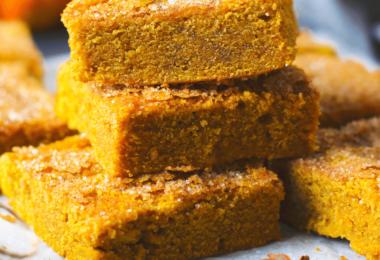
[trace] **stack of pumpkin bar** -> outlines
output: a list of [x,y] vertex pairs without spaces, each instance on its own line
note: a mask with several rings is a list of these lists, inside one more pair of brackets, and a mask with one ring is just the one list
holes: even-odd
[[58,253],[69,259],[188,259],[230,252],[260,245],[281,238],[278,222],[280,202],[284,196],[282,183],[276,175],[263,167],[263,159],[306,156],[314,151],[319,112],[319,94],[309,86],[309,82],[302,71],[289,65],[295,58],[295,45],[297,30],[291,0],[203,0],[199,1],[143,0],[73,0],[64,12],[63,20],[70,33],[71,61],[63,66],[59,73],[56,112],[70,127],[85,133],[39,148],[22,148],[1,158],[1,180],[3,191],[10,199],[11,204],[43,240]]

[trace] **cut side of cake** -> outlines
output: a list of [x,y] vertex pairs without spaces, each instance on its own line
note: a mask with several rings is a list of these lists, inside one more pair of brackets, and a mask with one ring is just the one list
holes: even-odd
[[203,0],[199,1],[185,0],[84,0],[73,0],[63,13],[62,19],[69,32],[72,61],[71,65],[74,78],[83,82],[94,81],[135,86],[170,84],[248,77],[262,74],[291,64],[296,54],[295,46],[297,29],[292,0]]
[[67,63],[61,69],[58,76],[58,87],[56,111],[59,117],[68,123],[69,127],[85,133],[91,141],[100,164],[113,176],[133,176],[137,174],[169,170],[190,171],[196,169],[205,169],[209,171],[213,167],[239,159],[250,158],[277,158],[306,156],[314,151],[319,112],[319,93],[312,88],[303,72],[291,66],[265,75],[244,79],[228,80],[221,82],[203,82],[195,84],[184,84],[138,88],[132,88],[121,85],[99,85],[75,81],[72,77],[70,67]]
[[301,230],[315,231],[319,234],[335,238],[339,237],[348,239],[352,248],[358,253],[372,260],[380,259],[380,222],[379,207],[380,195],[379,191],[380,181],[380,118],[375,118],[368,120],[355,121],[339,129],[322,129],[318,131],[318,138],[320,145],[320,151],[304,159],[288,160],[273,160],[269,168],[278,174],[284,182],[286,196],[284,201],[281,205],[281,219],[293,226]]
[[256,159],[239,161],[226,168],[217,169],[213,172],[196,171],[188,173],[174,173],[165,172],[142,175],[135,179],[112,177],[97,163],[88,139],[83,136],[74,136],[58,142],[37,148],[27,147],[14,149],[14,153],[6,153],[0,159],[0,178],[1,188],[16,212],[33,228],[37,235],[59,254],[67,259],[112,259],[151,260],[191,259],[236,251],[264,244],[270,241],[280,239],[280,231],[278,223],[280,202],[284,196],[282,183],[276,175],[262,167],[262,161]]

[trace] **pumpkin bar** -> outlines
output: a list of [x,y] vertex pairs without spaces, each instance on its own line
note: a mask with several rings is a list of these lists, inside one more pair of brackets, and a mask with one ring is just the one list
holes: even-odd
[[343,61],[337,57],[318,54],[305,54],[297,57],[294,65],[304,70],[311,80],[315,88],[320,92],[321,96],[320,104],[321,106],[321,113],[320,122],[322,127],[336,127],[341,126],[351,121],[371,117],[376,115],[380,115],[380,71],[370,72],[363,66],[353,61]]
[[369,259],[380,259],[380,239],[379,206],[380,196],[379,192],[380,180],[380,118],[375,118],[368,120],[362,120],[347,125],[340,129],[324,129],[318,130],[318,138],[321,147],[320,151],[304,159],[298,159],[290,161],[272,162],[272,168],[284,181],[286,197],[284,202],[281,206],[281,219],[299,229],[313,231],[323,235],[335,238],[340,237],[350,240],[352,248],[358,253],[365,256]]
[[25,23],[20,21],[6,21],[0,20],[0,62],[4,62],[23,61],[25,65],[29,70],[31,74],[35,75],[37,78],[41,78],[43,71],[42,60],[42,56],[36,47],[34,43],[31,35],[29,29]]
[[299,35],[298,35],[296,43],[297,43],[298,56],[297,57],[304,54],[312,53],[321,54],[329,56],[335,56],[337,55],[335,49],[327,44],[323,44],[316,41],[313,36],[312,32],[305,29],[302,29]]
[[29,68],[26,67],[23,61],[18,62],[0,62],[0,154],[11,150],[13,146],[32,145],[37,145],[41,143],[47,143],[64,138],[67,134],[72,134],[76,131],[69,130],[64,122],[57,118],[54,111],[55,97],[43,89],[40,81],[30,74]]
[[258,160],[237,162],[229,168],[210,173],[199,171],[177,174],[165,172],[141,175],[137,179],[112,177],[98,164],[88,141],[85,137],[79,135],[39,148],[19,148],[2,156],[0,160],[0,178],[3,191],[16,211],[50,247],[66,259],[158,260],[189,259],[236,251],[264,244],[270,241],[280,239],[280,231],[278,223],[280,201],[284,196],[282,183],[275,174],[261,167]]
[[311,88],[303,72],[293,67],[288,67],[263,76],[219,82],[205,82],[194,84],[184,84],[138,88],[127,87],[120,85],[100,85],[75,81],[72,77],[70,68],[67,63],[61,69],[58,76],[58,87],[56,111],[61,119],[68,122],[69,127],[85,133],[91,141],[100,164],[112,175],[125,176],[133,176],[139,173],[155,172],[163,170],[177,170],[188,171],[196,169],[211,170],[212,166],[239,159],[255,157],[262,158],[273,158],[305,156],[313,152],[319,113],[319,94]]
[[320,104],[321,108],[321,112],[320,121],[321,127],[338,127],[355,120],[380,115],[380,71],[370,72],[363,66],[353,61],[344,61],[334,55],[332,48],[315,43],[308,34],[302,33],[297,43],[301,43],[299,54],[295,60],[294,65],[304,70],[307,75],[311,80],[314,87],[320,92],[321,96]]
[[71,65],[74,78],[82,82],[95,81],[133,86],[143,86],[217,80],[254,76],[290,65],[295,58],[295,45],[297,33],[297,25],[293,11],[292,0],[203,0],[197,1],[185,0],[73,0],[64,11],[62,19],[69,32],[72,61]]

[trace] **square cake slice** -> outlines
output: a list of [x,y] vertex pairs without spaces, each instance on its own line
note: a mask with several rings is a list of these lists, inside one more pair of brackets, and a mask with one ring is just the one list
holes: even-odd
[[44,90],[40,81],[30,74],[29,69],[22,60],[15,62],[0,62],[0,154],[11,150],[13,146],[18,146],[31,145],[35,146],[41,143],[49,143],[63,138],[67,135],[77,132],[68,129],[66,124],[56,116],[54,109],[55,99],[53,95]]
[[6,21],[0,20],[0,62],[5,62],[22,61],[28,69],[30,73],[36,76],[37,78],[41,78],[43,73],[42,58],[41,54],[34,43],[30,32],[28,26],[24,22],[18,21]]
[[72,128],[85,133],[91,141],[100,164],[113,176],[133,176],[137,174],[169,170],[180,170],[187,171],[197,169],[211,170],[211,166],[246,158],[277,158],[306,156],[314,151],[315,139],[319,113],[319,94],[309,86],[309,82],[303,72],[291,66],[268,74],[246,79],[227,80],[222,82],[205,82],[194,84],[184,84],[136,88],[110,84],[99,85],[74,81],[70,68],[66,63],[61,69],[58,76],[57,113]]
[[82,136],[73,136],[49,145],[36,148],[16,148],[14,153],[7,153],[0,158],[0,169],[1,187],[14,209],[34,230],[43,240],[59,254],[69,260],[91,259],[134,260],[184,260],[236,251],[264,244],[270,241],[280,239],[280,231],[278,223],[280,202],[284,196],[282,183],[275,174],[261,167],[260,160],[239,161],[226,169],[219,169],[215,172],[168,173],[146,174],[134,179],[109,176],[96,161],[88,140]]
[[74,78],[84,82],[92,81],[138,86],[169,84],[227,79],[254,76],[290,65],[296,56],[295,45],[297,28],[291,0],[119,0],[73,0],[63,13],[63,21],[69,32],[72,61],[71,65]]
[[339,237],[348,239],[352,248],[359,254],[366,256],[368,260],[380,260],[380,195],[379,191],[380,183],[380,118],[374,118],[370,120],[363,120],[352,123],[340,129],[322,129],[318,131],[318,138],[321,147],[319,151],[304,159],[298,159],[291,161],[272,161],[270,169],[279,174],[284,182],[286,196],[284,201],[281,205],[281,219],[299,229],[313,231],[323,235],[335,238]]
[[321,96],[320,104],[321,108],[321,114],[320,119],[321,127],[338,127],[352,121],[370,117],[380,115],[380,71],[369,72],[364,66],[354,61],[344,61],[337,56],[335,56],[332,48],[315,43],[309,35],[303,33],[298,40],[300,44],[300,55],[298,55],[293,65],[303,69],[315,88],[320,92]]

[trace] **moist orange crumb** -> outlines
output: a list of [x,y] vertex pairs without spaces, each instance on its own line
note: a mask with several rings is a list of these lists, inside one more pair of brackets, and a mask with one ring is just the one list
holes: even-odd
[[24,62],[30,73],[35,75],[39,79],[42,75],[43,71],[42,60],[42,56],[35,45],[32,39],[28,26],[24,22],[18,21],[4,21],[0,20],[0,62],[5,62],[20,61]]
[[216,80],[254,76],[290,65],[295,58],[295,44],[297,32],[297,25],[293,11],[292,0],[128,0],[73,0],[63,13],[62,19],[69,32],[72,61],[71,65],[74,78],[84,82],[95,81],[136,86],[156,85]]
[[155,260],[189,259],[236,251],[264,244],[270,241],[280,239],[280,231],[278,223],[280,201],[284,196],[282,183],[276,175],[262,167],[262,161],[255,159],[236,162],[227,168],[220,168],[213,172],[196,171],[187,173],[173,173],[165,172],[142,175],[134,179],[110,176],[96,161],[88,140],[82,136],[74,136],[55,143],[37,148],[27,147],[15,148],[13,153],[7,153],[0,158],[0,168],[1,188],[16,212],[26,221],[43,240],[59,254],[67,259],[92,259]]
[[0,212],[0,218],[1,218],[6,221],[13,223],[14,223],[18,220],[16,218],[10,215],[2,215]]
[[112,175],[131,176],[142,173],[170,170],[190,171],[196,169],[212,170],[210,167],[239,159],[255,157],[260,158],[275,158],[305,156],[313,152],[319,113],[319,94],[309,86],[309,82],[303,72],[291,66],[268,74],[256,77],[218,82],[203,82],[195,84],[184,84],[172,85],[168,88],[159,86],[139,88],[126,87],[122,85],[105,84],[101,85],[87,84],[73,80],[70,68],[66,63],[61,69],[58,76],[58,87],[56,111],[59,117],[68,123],[69,127],[86,133],[92,144],[100,164]]
[[301,230],[309,230],[334,238],[340,237],[350,240],[350,246],[358,253],[365,256],[369,259],[380,259],[380,226],[378,218],[380,195],[378,191],[380,184],[380,118],[353,122],[339,129],[324,129],[318,130],[318,139],[321,145],[321,150],[303,159],[272,161],[270,169],[279,174],[284,181],[286,197],[281,207],[281,216],[282,220]]
[[297,41],[299,49],[299,53],[293,65],[303,69],[321,95],[320,105],[321,109],[320,123],[322,127],[338,127],[355,120],[380,115],[380,71],[370,72],[363,66],[353,61],[343,61],[339,57],[335,56],[331,47],[320,45],[312,40],[309,34],[302,32]]
[[54,111],[55,98],[49,93],[43,89],[40,81],[30,74],[28,69],[22,61],[16,62],[0,62],[0,154],[11,150],[13,146],[32,145],[37,145],[41,143],[47,143],[64,138],[67,134],[72,134],[76,131],[69,130],[64,122],[57,118]]

